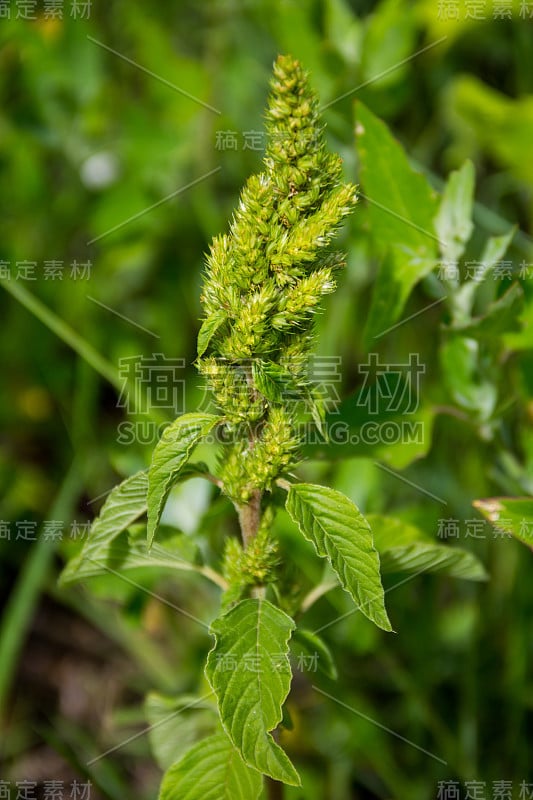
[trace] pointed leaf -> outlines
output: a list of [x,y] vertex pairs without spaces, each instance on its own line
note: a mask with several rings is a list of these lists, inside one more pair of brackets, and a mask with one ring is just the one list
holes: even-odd
[[288,641],[295,626],[290,617],[267,601],[258,599],[248,599],[240,602],[229,611],[212,623],[211,630],[217,640],[208,657],[206,675],[217,696],[222,724],[246,763],[277,780],[293,785],[300,785],[298,774],[285,753],[274,740],[270,733],[282,720],[282,707],[290,688],[291,674],[288,652]]
[[[431,445],[435,412],[433,408],[423,405],[415,411],[412,407],[413,393],[403,389],[408,384],[395,384],[393,376],[389,382],[391,397],[381,391],[378,382],[365,393],[361,390],[343,400],[334,413],[327,415],[323,428],[328,435],[328,441],[317,441],[317,437],[311,438],[302,448],[303,455],[313,459],[336,460],[370,457],[400,470],[427,453]],[[391,441],[391,437],[382,435],[388,429],[397,431],[396,441]],[[400,398],[396,404],[395,397]]]
[[401,246],[422,258],[435,255],[437,244],[433,221],[437,208],[437,195],[431,188],[425,176],[412,168],[401,145],[394,137],[385,123],[371,112],[362,102],[356,101],[356,122],[357,150],[361,165],[361,181],[364,194],[368,196],[369,212],[375,237],[392,246]]
[[403,149],[384,123],[359,101],[356,104],[356,121],[357,151],[361,167],[362,198],[367,202],[372,234],[378,247],[386,254],[377,277],[365,331],[365,342],[369,343],[398,321],[410,292],[419,280],[429,273],[437,263],[437,240],[433,222],[437,209],[437,198],[424,175],[412,168]]
[[197,565],[199,552],[197,547],[190,537],[182,533],[173,532],[173,536],[166,539],[164,547],[158,543],[149,550],[146,541],[146,535],[143,527],[136,535],[123,531],[116,539],[101,547],[97,552],[85,557],[73,577],[67,576],[66,580],[81,580],[118,571],[122,572],[135,569],[144,568],[156,569],[158,573],[172,571],[194,571],[198,569]]
[[287,511],[304,536],[313,543],[319,556],[326,557],[337,574],[343,588],[351,594],[358,607],[370,620],[386,631],[392,630],[384,604],[384,593],[380,577],[379,556],[374,546],[370,525],[352,501],[340,492],[323,486],[302,483],[291,485],[286,502]]
[[178,697],[168,697],[152,692],[146,698],[144,705],[145,716],[149,725],[148,734],[151,749],[160,767],[166,770],[185,754],[187,750],[199,740],[220,730],[217,710],[213,698],[205,699],[189,695],[182,695]]
[[488,339],[500,337],[502,333],[517,331],[521,329],[520,315],[524,304],[524,294],[521,286],[515,283],[499,298],[490,304],[483,316],[474,318],[465,324],[450,326],[450,330],[474,339]]
[[517,228],[515,225],[512,229],[505,234],[495,237],[490,237],[487,241],[480,260],[484,270],[483,277],[503,258],[507,251],[516,232]]
[[435,221],[435,228],[441,243],[441,253],[444,259],[455,262],[460,258],[473,231],[472,215],[475,174],[472,162],[467,160],[460,169],[451,173],[446,184]]
[[369,515],[368,519],[372,527],[375,545],[379,553],[382,572],[407,572],[411,573],[432,572],[441,572],[451,577],[472,580],[486,580],[488,576],[481,562],[469,551],[435,542],[418,528],[399,519],[377,515]]
[[254,360],[252,367],[254,382],[257,388],[266,399],[274,403],[278,403],[298,395],[297,387],[291,374],[280,365],[274,362],[269,362],[258,360]]
[[363,20],[364,40],[358,51],[361,61],[359,79],[371,88],[371,93],[387,92],[393,103],[396,94],[396,103],[401,104],[401,91],[393,92],[393,87],[403,85],[410,68],[410,57],[416,47],[416,17],[402,3],[395,0],[384,0],[375,11]]
[[468,319],[471,315],[472,308],[476,294],[480,291],[482,283],[487,277],[490,272],[504,256],[516,232],[516,227],[513,227],[508,233],[497,237],[490,237],[487,241],[483,251],[479,262],[476,266],[476,279],[468,280],[458,289],[455,300],[456,304],[463,312],[465,318]]
[[209,737],[193,746],[181,759],[169,769],[163,778],[159,800],[257,800],[262,790],[262,779],[260,773],[245,764],[238,751],[223,732]]
[[387,252],[380,264],[373,292],[368,318],[365,326],[364,337],[365,347],[370,350],[375,347],[377,340],[386,335],[389,331],[400,318],[410,293],[419,280],[432,271],[437,264],[436,256],[429,258],[418,257],[413,251],[402,251],[392,246]]
[[402,547],[391,548],[381,554],[382,569],[384,573],[397,572],[419,573],[426,572],[441,572],[455,578],[477,581],[487,580],[488,576],[480,561],[471,553],[463,549],[427,542],[415,542]]
[[60,583],[64,584],[85,577],[80,571],[82,567],[90,566],[92,560],[98,559],[110,544],[114,540],[136,520],[146,512],[147,506],[148,474],[142,471],[128,478],[111,491],[98,516],[93,523],[87,541],[79,554],[70,561],[60,576]]
[[508,497],[496,497],[477,500],[472,503],[488,521],[492,523],[497,531],[504,535],[512,536],[533,550],[533,498],[529,497],[512,498]]
[[198,336],[197,352],[199,357],[200,357],[204,354],[208,347],[212,338],[220,327],[226,321],[227,317],[224,312],[221,311],[206,318],[202,324]]
[[487,379],[480,378],[478,365],[479,351],[479,344],[476,340],[465,337],[459,334],[451,334],[444,342],[440,349],[439,356],[441,364],[441,372],[444,386],[448,389],[455,402],[462,407],[476,412],[481,420],[488,420],[493,413],[497,400],[497,387]]
[[326,425],[325,426],[326,412],[326,406],[324,398],[320,390],[317,386],[311,386],[306,389],[305,395],[306,403],[311,415],[313,422],[320,434],[327,443],[329,441],[329,437]]
[[154,450],[151,465],[148,476],[148,494],[147,498],[148,514],[147,541],[151,545],[166,501],[173,485],[176,481],[187,462],[193,449],[210,431],[221,418],[210,414],[192,413],[182,415],[166,428]]
[[291,649],[297,658],[297,668],[303,671],[307,671],[314,672],[319,671],[324,673],[328,677],[333,680],[337,680],[337,671],[333,657],[329,648],[322,639],[316,634],[306,629],[298,627],[294,633],[291,642]]

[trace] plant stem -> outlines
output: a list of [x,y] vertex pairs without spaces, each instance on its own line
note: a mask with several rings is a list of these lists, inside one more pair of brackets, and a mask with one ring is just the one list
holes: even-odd
[[305,596],[300,607],[300,611],[304,613],[321,597],[330,591],[338,587],[339,585],[338,581],[331,580],[320,583]]
[[[261,491],[257,489],[253,493],[251,500],[246,504],[238,508],[239,519],[243,544],[245,549],[249,546],[257,534],[261,517],[261,499],[262,495]],[[264,599],[266,594],[266,587],[262,585],[251,586],[251,597],[258,599]]]
[[246,548],[256,535],[259,527],[261,512],[261,491],[257,489],[253,492],[252,497],[248,503],[239,507],[238,511],[243,543]]

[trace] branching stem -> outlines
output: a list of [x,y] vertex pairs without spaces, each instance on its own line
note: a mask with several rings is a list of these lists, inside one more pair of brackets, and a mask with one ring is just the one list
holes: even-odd
[[260,490],[255,489],[250,500],[247,504],[239,506],[238,511],[243,543],[246,548],[255,537],[259,527],[261,515],[261,498],[262,494]]

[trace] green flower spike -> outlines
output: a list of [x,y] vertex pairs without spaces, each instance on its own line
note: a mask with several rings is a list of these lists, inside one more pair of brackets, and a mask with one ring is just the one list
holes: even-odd
[[296,408],[300,400],[310,401],[306,375],[313,339],[314,318],[323,296],[335,290],[335,272],[345,263],[329,246],[343,218],[352,211],[356,201],[355,186],[341,183],[341,159],[327,150],[316,97],[299,62],[288,56],[280,56],[275,63],[267,115],[268,142],[262,172],[249,178],[244,188],[228,234],[214,239],[208,258],[202,298],[205,315],[199,337],[199,366],[232,433],[231,443],[223,446],[220,475],[226,493],[239,510],[245,544],[256,536],[266,504],[262,497],[295,459],[299,441],[296,429]]

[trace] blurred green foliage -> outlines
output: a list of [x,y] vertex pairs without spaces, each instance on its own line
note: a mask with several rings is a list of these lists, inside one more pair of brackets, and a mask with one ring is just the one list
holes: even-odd
[[[176,694],[206,694],[199,668],[210,640],[193,618],[210,621],[218,605],[217,592],[192,574],[157,575],[138,567],[129,583],[115,576],[94,578],[82,589],[55,589],[60,563],[77,548],[71,525],[91,519],[116,478],[146,466],[157,420],[121,406],[125,376],[117,374],[122,359],[160,354],[184,361],[185,411],[206,401],[194,366],[203,256],[213,235],[225,230],[244,180],[259,165],[262,118],[272,61],[280,51],[300,57],[323,101],[332,149],[343,155],[347,179],[361,182],[364,196],[343,235],[349,263],[320,323],[319,352],[342,357],[340,395],[347,398],[363,388],[358,366],[372,350],[388,363],[401,363],[414,351],[425,365],[420,408],[426,437],[421,445],[338,447],[333,466],[320,458],[305,467],[305,480],[329,480],[370,513],[397,517],[437,541],[444,521],[457,520],[462,547],[480,557],[490,577],[473,584],[441,575],[386,576],[387,602],[396,636],[374,630],[338,588],[316,602],[304,616],[305,628],[321,633],[335,656],[338,682],[312,673],[293,682],[292,729],[282,741],[301,769],[304,790],[287,789],[286,798],[389,798],[427,800],[438,797],[438,780],[485,781],[488,798],[496,781],[532,782],[531,740],[533,733],[533,591],[530,550],[483,527],[483,538],[465,534],[482,515],[471,506],[474,499],[533,494],[533,272],[532,225],[533,23],[514,1],[510,19],[495,18],[489,1],[482,20],[467,18],[467,3],[454,3],[353,0],[182,0],[151,7],[134,0],[92,5],[88,19],[74,19],[67,1],[62,18],[17,19],[17,4],[0,22],[0,188],[3,201],[0,244],[3,384],[0,451],[2,593],[10,600],[0,633],[0,695],[5,707],[2,780],[32,778],[28,757],[45,743],[105,798],[153,797],[159,780],[146,736],[136,737],[94,765],[87,762],[136,734],[146,723],[139,704],[148,690],[147,720],[159,719]],[[121,655],[109,659],[122,684],[114,705],[90,724],[67,713],[58,700],[28,689],[38,606],[53,617],[59,607],[92,624]],[[479,283],[468,324],[433,281],[438,243],[380,208],[377,202],[426,230],[436,215],[435,191],[468,157],[476,175],[472,237],[465,236],[463,262],[488,260],[484,247],[511,263],[511,276]],[[172,496],[165,522],[188,533],[196,532],[203,552],[216,555],[228,527],[227,504],[219,499],[207,510],[210,489],[192,479]],[[326,576],[283,512],[276,523],[282,544],[299,564],[307,589]],[[75,336],[104,358],[115,387],[81,357]],[[408,245],[417,257],[400,260],[409,278],[391,293],[398,251]],[[507,234],[514,223],[518,226],[506,256],[486,240]],[[365,421],[358,407],[347,401],[342,408],[355,431]],[[37,524],[36,542],[18,537],[17,521]],[[62,541],[43,538],[50,519],[63,522]],[[125,421],[145,426],[132,442],[119,435]],[[521,286],[519,304],[505,294],[516,279]],[[159,595],[188,612],[186,617],[160,604]],[[19,662],[19,690],[5,694]],[[24,291],[43,302],[40,320]],[[413,320],[382,336],[375,336],[411,314]],[[404,148],[400,150],[378,118],[383,119]],[[91,264],[83,278],[74,264]]]

